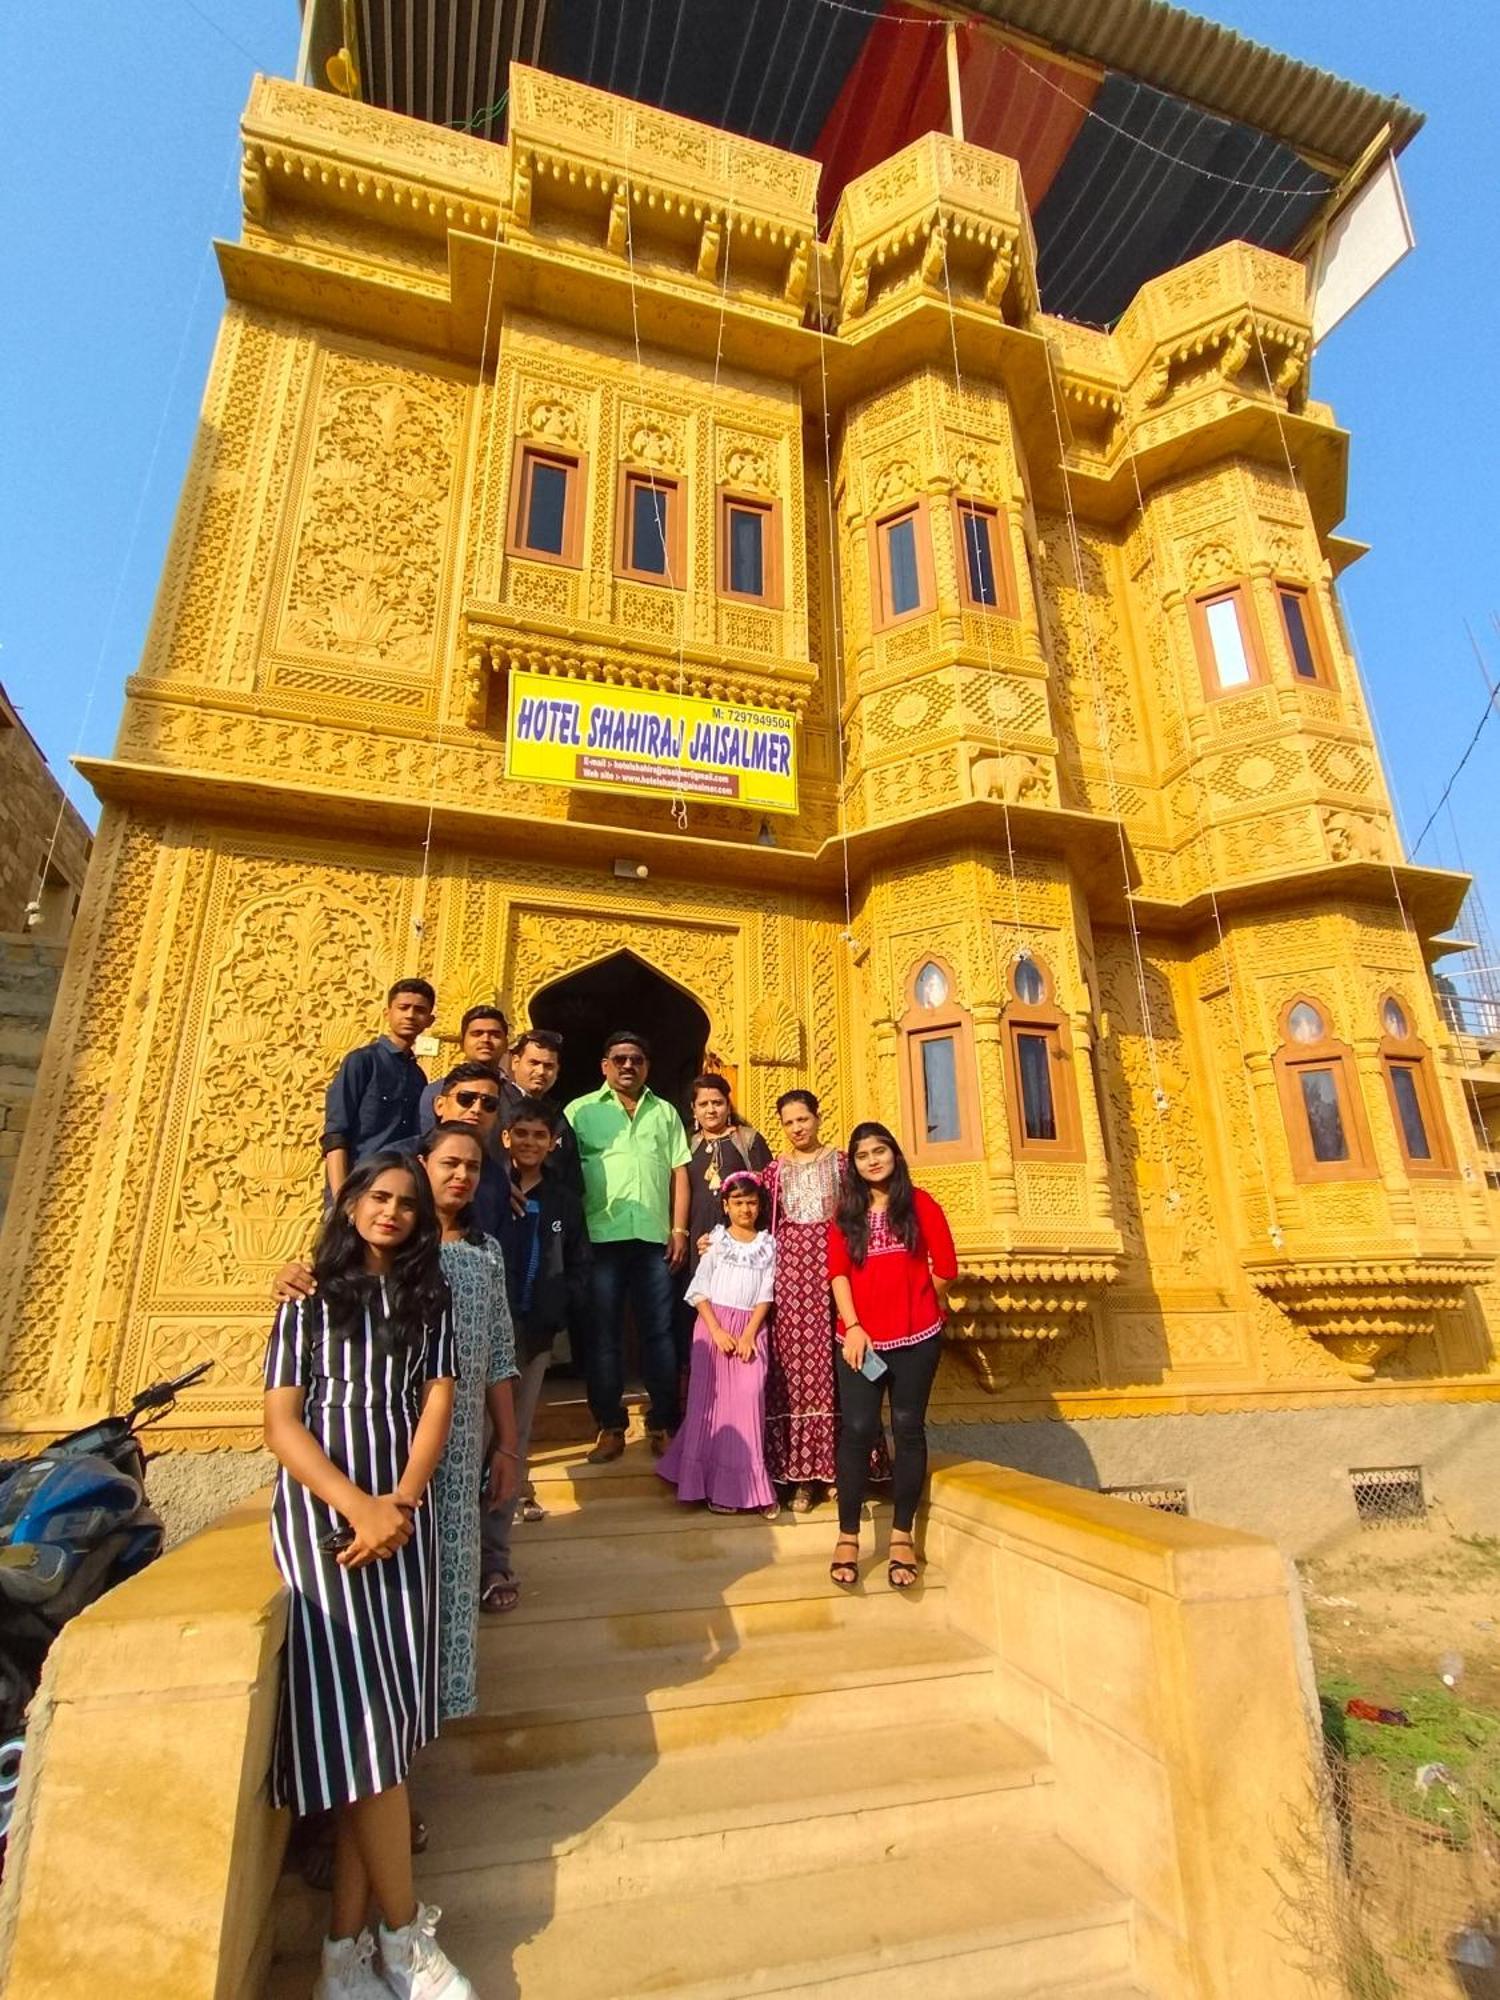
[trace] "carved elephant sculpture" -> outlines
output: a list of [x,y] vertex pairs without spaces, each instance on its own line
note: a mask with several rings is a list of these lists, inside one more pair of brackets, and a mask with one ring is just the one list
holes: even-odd
[[975,799],[998,798],[1009,804],[1050,802],[1050,787],[1045,770],[1037,759],[1020,752],[1011,752],[1003,755],[975,757],[970,768],[971,789]]

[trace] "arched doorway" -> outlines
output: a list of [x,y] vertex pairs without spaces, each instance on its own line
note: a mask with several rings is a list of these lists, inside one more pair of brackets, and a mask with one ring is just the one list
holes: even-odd
[[601,1085],[600,1059],[604,1037],[614,1029],[631,1028],[646,1037],[652,1047],[651,1089],[684,1111],[688,1085],[702,1067],[710,1026],[706,1012],[684,991],[631,952],[624,950],[544,987],[532,998],[528,1016],[532,1025],[557,1030],[563,1037],[562,1066],[557,1090],[563,1103]]

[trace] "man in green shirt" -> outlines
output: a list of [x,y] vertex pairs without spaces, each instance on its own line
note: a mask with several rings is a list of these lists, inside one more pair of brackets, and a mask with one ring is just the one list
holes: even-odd
[[593,1325],[584,1360],[589,1403],[599,1434],[589,1462],[606,1463],[623,1453],[627,1420],[623,1400],[623,1323],[627,1302],[633,1309],[649,1406],[646,1425],[653,1455],[660,1456],[679,1420],[679,1391],[673,1322],[674,1280],[685,1264],[690,1193],[687,1168],[691,1153],[679,1113],[647,1087],[651,1050],[642,1035],[619,1029],[606,1038],[602,1058],[603,1086],[568,1103],[565,1114],[575,1134],[583,1173],[585,1218],[593,1252]]

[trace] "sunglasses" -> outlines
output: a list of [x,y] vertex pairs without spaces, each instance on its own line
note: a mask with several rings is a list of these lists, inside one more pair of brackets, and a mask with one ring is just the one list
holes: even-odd
[[646,1060],[645,1056],[638,1054],[611,1054],[606,1060],[616,1066],[637,1068],[643,1066]]
[[477,1107],[486,1111],[495,1111],[499,1109],[500,1099],[496,1096],[481,1092],[459,1090],[454,1093],[454,1100],[460,1108],[468,1109]]

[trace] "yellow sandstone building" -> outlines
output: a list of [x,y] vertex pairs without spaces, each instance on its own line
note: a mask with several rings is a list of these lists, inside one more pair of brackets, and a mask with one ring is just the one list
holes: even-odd
[[226,310],[158,602],[113,756],[84,765],[105,810],[6,1225],[0,1299],[0,1428],[13,1439],[60,1429],[205,1356],[214,1373],[182,1406],[162,1484],[187,1519],[258,1483],[259,1378],[272,1270],[305,1247],[317,1210],[322,1089],[343,1051],[374,1033],[385,985],[419,971],[439,990],[440,1074],[465,1005],[499,997],[514,1019],[564,1028],[576,1088],[617,1018],[653,1036],[669,1093],[710,1055],[772,1138],[778,1093],[811,1084],[834,1134],[871,1114],[890,1121],[954,1223],[962,1259],[933,1417],[967,1451],[1105,1487],[1182,1487],[1193,1510],[1305,1541],[1354,1517],[1350,1470],[1421,1467],[1431,1495],[1475,1520],[1489,1508],[1480,1431],[1495,1396],[1496,1230],[1481,1141],[1479,1052],[1446,1028],[1428,971],[1466,882],[1405,862],[1334,584],[1361,546],[1342,537],[1348,437],[1311,393],[1308,272],[1293,256],[1232,240],[1142,282],[1107,332],[1046,310],[1022,167],[999,151],[931,130],[850,179],[820,224],[814,160],[518,62],[501,141],[302,84],[257,80],[243,121],[243,236],[219,247]]

